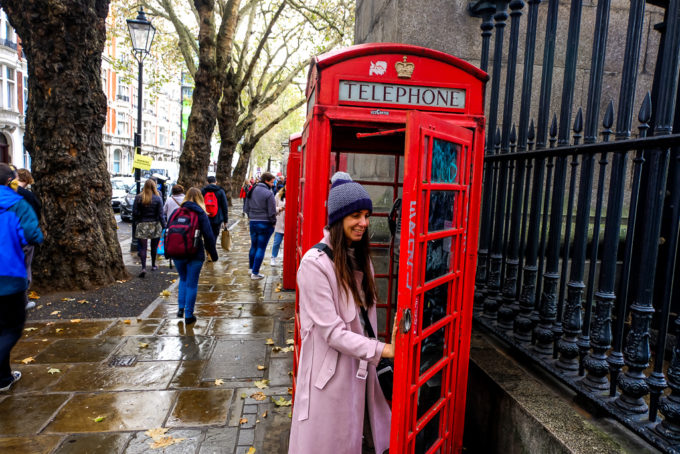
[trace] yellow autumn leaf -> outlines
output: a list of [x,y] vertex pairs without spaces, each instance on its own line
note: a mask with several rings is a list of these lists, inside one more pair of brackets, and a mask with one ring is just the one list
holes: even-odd
[[264,370],[267,368],[263,365],[257,365],[257,369],[260,370]]
[[125,324],[129,324],[127,325],[131,324],[131,321],[129,319],[127,319],[122,322]]
[[55,331],[57,333],[59,333],[63,331],[65,329],[61,328],[56,328]]
[[187,439],[185,438],[175,438],[168,436],[166,436],[161,438],[161,439],[150,444],[151,449],[156,449],[168,447],[174,444],[177,444]]
[[49,368],[47,372],[50,374],[60,373],[61,372],[60,369],[56,368]]
[[294,351],[294,346],[288,346],[290,347],[281,348],[281,351],[284,352],[290,352]]
[[172,279],[171,282],[171,283],[175,283],[177,280],[176,279]]
[[57,315],[61,312],[60,310],[56,310],[52,312],[51,311],[50,315]]
[[247,398],[247,394],[246,393],[242,393],[240,397],[242,398],[240,399],[245,399]]
[[275,291],[274,292],[278,293],[278,292],[282,291],[278,288],[277,288],[273,290]]
[[89,301],[85,299],[80,300],[76,301],[80,304],[90,303],[89,302]]
[[265,345],[275,345],[275,344],[272,338],[268,338],[265,343]]
[[216,379],[214,383],[216,386],[220,386],[224,384],[224,380],[222,379]]
[[249,396],[255,400],[259,401],[263,401],[266,400],[266,396],[267,397],[263,392],[259,391]]
[[255,448],[251,446],[248,451],[247,454],[255,454],[256,450]]
[[262,389],[268,388],[268,384],[269,380],[265,379],[262,380],[256,381],[255,380],[254,384],[257,388]]
[[94,418],[93,421],[98,423],[99,422],[103,421],[105,418],[105,416],[98,416]]
[[31,291],[30,293],[29,291],[28,298],[31,299],[39,299],[40,297],[35,291]]
[[75,301],[77,299],[73,298],[69,298],[65,297],[66,298],[62,298],[61,301],[67,302],[71,301]]
[[292,339],[287,339],[286,342],[287,345],[294,345],[295,342],[294,339],[290,338]]
[[34,358],[32,357],[28,357],[22,360],[21,359],[21,363],[26,364],[30,364],[28,363],[34,362]]
[[38,329],[34,327],[30,327],[28,328],[24,328],[24,331],[30,332],[31,331],[37,330]]
[[164,297],[168,297],[171,296],[171,292],[166,289],[167,290],[163,290],[160,294],[160,296]]
[[81,321],[81,319],[71,319],[70,322],[73,323],[80,323]]
[[275,400],[272,396],[272,400],[275,405],[279,407],[286,406],[291,406],[292,404],[292,400],[287,400],[283,397],[278,397],[280,398]]
[[138,344],[139,348],[146,348],[150,345],[147,343],[143,342],[139,342]]
[[144,432],[149,437],[155,440],[160,438],[170,429],[166,428],[164,428],[158,427],[160,428],[150,429]]
[[264,413],[262,415],[263,418],[267,418],[268,412],[269,411],[264,411]]
[[240,418],[239,423],[240,424],[246,424],[248,421],[248,419],[246,418]]

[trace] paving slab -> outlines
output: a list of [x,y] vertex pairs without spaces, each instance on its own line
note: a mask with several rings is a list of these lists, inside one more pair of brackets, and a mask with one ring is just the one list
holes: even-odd
[[35,357],[35,363],[60,363],[93,362],[102,361],[106,359],[118,345],[121,341],[121,338],[96,338],[94,339],[61,339],[56,341],[49,346]]
[[187,326],[182,319],[177,319],[165,320],[157,334],[160,336],[191,336],[208,334],[208,330],[212,323],[212,319],[208,318],[199,318],[196,322]]
[[183,439],[176,443],[160,449],[159,448],[153,449],[154,440],[144,432],[139,432],[133,436],[125,451],[126,454],[147,454],[150,452],[158,452],[164,454],[194,454],[199,444],[202,437],[201,431],[195,430],[170,430],[164,435],[178,440]]
[[227,335],[248,335],[249,338],[260,337],[268,338],[272,335],[274,327],[274,320],[269,317],[254,317],[250,318],[226,319],[220,319],[215,321],[211,330],[211,334],[216,336]]
[[202,373],[207,364],[207,360],[202,361],[200,360],[195,360],[193,361],[182,361],[176,371],[169,386],[171,388],[183,388],[196,387],[200,386]]
[[108,336],[126,336],[149,335],[155,334],[163,321],[162,319],[127,319],[116,321],[110,328],[105,331],[103,335]]
[[15,454],[47,454],[52,452],[61,439],[61,435],[38,435],[40,436],[26,437],[16,437],[0,438],[0,452]]
[[55,412],[69,399],[69,395],[59,394],[52,394],[40,395],[31,394],[27,395],[11,395],[0,402],[0,415],[4,415],[0,420],[0,432],[4,435],[33,434],[38,433],[41,428],[47,423]]
[[197,426],[210,425],[225,424],[227,419],[229,407],[233,396],[233,389],[215,389],[213,390],[192,390],[180,391],[177,401],[166,424],[167,427]]
[[111,454],[122,453],[128,442],[131,437],[128,433],[95,433],[89,434],[72,435],[65,438],[54,454],[81,454],[104,453]]
[[171,380],[174,372],[180,363],[176,361],[158,361],[156,362],[137,362],[133,367],[119,367],[103,366],[97,363],[84,363],[76,364],[63,374],[62,378],[52,389],[59,392],[86,391],[95,391],[100,390],[109,391],[166,389]]
[[217,340],[212,356],[204,373],[203,378],[209,380],[213,380],[219,378],[228,379],[261,378],[264,372],[257,370],[257,365],[264,363],[267,347],[263,340]]
[[126,338],[119,348],[116,352],[117,355],[137,355],[139,361],[189,360],[196,360],[208,358],[213,345],[213,338],[202,336],[162,337],[143,337]]
[[206,432],[205,437],[200,449],[199,454],[233,454],[235,448],[238,431],[237,427],[221,427],[210,429]]
[[176,392],[170,391],[151,391],[141,392],[114,392],[79,394],[74,396],[57,414],[53,421],[44,429],[48,433],[67,433],[108,432],[138,430],[145,430],[149,428],[159,427],[163,424],[170,409],[176,397]]
[[71,364],[50,364],[22,365],[14,367],[22,373],[22,377],[20,381],[15,384],[12,389],[14,394],[28,393],[35,392],[42,393],[47,390],[51,390],[53,386],[61,380],[63,376],[73,365]]

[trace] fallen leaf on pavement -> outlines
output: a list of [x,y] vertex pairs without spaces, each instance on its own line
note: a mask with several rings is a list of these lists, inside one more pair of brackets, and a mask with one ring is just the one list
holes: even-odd
[[147,343],[143,342],[139,342],[138,344],[139,348],[146,348],[150,345]]
[[30,328],[26,328],[23,330],[29,332],[32,331],[37,330],[37,328],[33,327],[28,327]]
[[158,427],[160,428],[150,429],[145,432],[146,435],[155,440],[160,438],[170,429],[166,428],[164,428]]
[[56,328],[55,331],[57,333],[59,333],[63,331],[65,329],[61,328]]
[[129,319],[127,319],[122,322],[125,324],[129,324],[127,325],[131,324],[131,321]]
[[220,386],[224,384],[224,380],[222,379],[216,379],[214,383],[216,386]]
[[285,306],[281,306],[280,305],[279,310],[284,310],[287,308]]
[[73,323],[80,323],[81,321],[81,319],[71,319],[70,322]]
[[50,374],[60,373],[61,372],[60,369],[56,368],[49,368],[47,372]]
[[282,291],[278,288],[277,288],[273,290],[275,291],[274,292],[278,293],[278,292]]
[[292,387],[288,387],[288,393],[289,395],[293,395],[293,389]]
[[246,418],[240,418],[239,423],[240,424],[246,424],[248,421],[248,419]]
[[257,365],[257,369],[260,370],[264,370],[267,368],[263,365]]
[[294,346],[288,346],[290,347],[281,348],[281,351],[284,352],[290,352],[294,351]]
[[292,405],[292,400],[287,400],[283,397],[279,397],[279,399],[275,400],[272,396],[272,400],[275,405],[279,407],[290,406]]
[[275,346],[272,348],[272,352],[275,353],[280,352],[282,350],[281,347]]
[[175,283],[177,280],[176,279],[172,279],[171,282],[171,283]]
[[105,416],[98,416],[94,418],[93,421],[98,423],[99,422],[103,421],[105,418]]
[[263,401],[266,400],[266,396],[263,392],[259,391],[249,396],[255,400],[259,401]]
[[262,389],[268,388],[268,384],[269,380],[265,379],[262,380],[256,381],[255,380],[254,384],[257,388]]
[[247,454],[253,454],[257,451],[256,450],[255,448],[251,446],[248,451]]
[[275,344],[272,338],[268,338],[265,343],[265,345],[275,345]]
[[90,303],[89,302],[89,301],[85,299],[80,300],[76,301],[80,304]]
[[57,315],[61,312],[60,310],[56,310],[52,312],[51,311],[50,315]]
[[35,291],[31,291],[30,293],[29,291],[28,298],[31,299],[39,299],[40,297]]
[[171,296],[171,292],[166,289],[167,290],[164,290],[159,294],[163,297],[167,297]]
[[66,301],[64,302],[73,301],[77,300],[74,298],[69,298],[65,297],[66,298],[62,298],[61,301]]
[[269,411],[265,411],[262,415],[263,418],[267,418],[268,412]]
[[294,345],[295,342],[294,339],[290,338],[292,339],[287,339],[286,342],[287,345]]
[[167,436],[163,435],[169,430],[166,428],[157,428],[155,429],[148,430],[144,433],[148,436],[153,439],[153,443],[150,444],[151,449],[157,449],[167,447],[180,442],[186,440],[186,438],[175,438],[171,436]]
[[34,358],[32,357],[28,357],[22,360],[21,359],[21,363],[26,364],[30,364],[28,363],[34,362]]
[[246,393],[242,393],[241,395],[241,399],[245,399],[247,398],[247,394]]

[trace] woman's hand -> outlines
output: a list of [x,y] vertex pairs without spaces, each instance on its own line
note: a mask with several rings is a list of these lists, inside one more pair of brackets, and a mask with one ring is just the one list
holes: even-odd
[[398,326],[397,318],[395,314],[395,316],[392,331],[391,342],[390,344],[386,344],[381,354],[381,357],[390,359],[395,357],[396,349],[396,337]]

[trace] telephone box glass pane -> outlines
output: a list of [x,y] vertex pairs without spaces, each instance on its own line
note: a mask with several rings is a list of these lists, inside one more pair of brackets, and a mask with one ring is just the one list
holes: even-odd
[[425,279],[426,281],[430,281],[448,273],[450,269],[451,259],[451,237],[447,237],[429,241],[428,240],[427,247]]
[[439,138],[434,138],[432,146],[432,156],[431,183],[458,183],[458,162],[461,146],[458,144],[443,140]]
[[375,247],[371,247],[371,258],[374,268],[374,272],[376,275],[381,274],[388,274],[389,270],[389,261],[390,259],[389,248]]
[[454,219],[456,192],[452,191],[431,191],[429,202],[429,210],[428,231],[431,232],[438,231],[455,228]]
[[423,429],[423,430],[416,435],[416,440],[415,453],[425,453],[428,449],[432,447],[439,438],[439,420],[440,414],[438,413],[431,419]]
[[364,187],[368,192],[373,204],[373,213],[389,213],[393,204],[394,198],[394,186],[384,186],[364,185]]
[[439,371],[429,380],[418,389],[417,406],[417,418],[420,419],[428,410],[434,406],[441,396],[441,389],[443,373],[443,369]]
[[419,371],[421,375],[443,358],[444,354],[445,333],[446,325],[423,340],[421,344],[420,365]]
[[375,280],[376,284],[376,288],[378,293],[378,297],[380,301],[387,301],[388,295],[388,278],[376,278]]
[[434,324],[447,315],[449,288],[449,284],[447,283],[429,290],[424,293],[423,304],[422,327],[421,331]]
[[375,243],[390,243],[391,239],[391,234],[389,228],[388,221],[387,217],[379,216],[374,216],[370,218],[370,242]]
[[[347,172],[351,175],[353,180],[374,181],[394,181],[395,167],[395,159],[394,155],[382,155],[359,153],[341,153],[340,161],[341,165],[339,170]],[[344,167],[341,163],[345,163]]]

